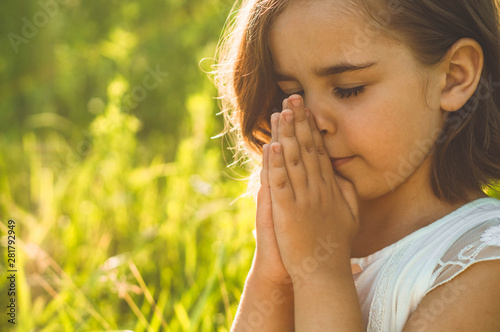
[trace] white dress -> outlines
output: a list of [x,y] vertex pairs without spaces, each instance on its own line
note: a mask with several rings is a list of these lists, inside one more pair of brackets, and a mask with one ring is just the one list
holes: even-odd
[[[385,332],[402,331],[407,321],[425,295],[434,288],[449,281],[473,264],[482,261],[500,259],[500,201],[492,198],[481,198],[465,205],[441,219],[425,227],[418,230],[395,243],[373,254],[363,258],[352,258],[353,271],[357,269],[362,271],[354,275],[365,326],[369,332],[381,331]],[[434,312],[438,312],[456,296],[459,289],[450,291],[449,296],[440,303],[435,304]],[[429,317],[421,322],[423,332],[426,324],[432,322],[432,311]]]

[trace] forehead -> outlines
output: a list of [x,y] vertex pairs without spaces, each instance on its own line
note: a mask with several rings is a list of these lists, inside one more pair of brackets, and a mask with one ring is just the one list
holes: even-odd
[[334,0],[327,1],[293,1],[274,21],[270,30],[269,39],[274,65],[277,70],[294,67],[299,62],[321,67],[326,63],[352,63],[369,62],[375,57],[380,57],[384,51],[384,46],[393,46],[394,42],[385,37],[372,19],[356,1]]

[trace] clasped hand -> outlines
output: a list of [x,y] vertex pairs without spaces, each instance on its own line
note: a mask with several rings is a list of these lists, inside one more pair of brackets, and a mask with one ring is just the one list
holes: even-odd
[[291,280],[295,284],[311,276],[330,272],[350,260],[350,247],[358,226],[356,195],[352,184],[334,173],[329,155],[322,136],[310,111],[304,108],[302,97],[293,95],[283,102],[284,111],[271,115],[272,137],[271,143],[264,146],[263,153],[263,166],[261,172],[261,187],[258,195],[256,228],[257,234],[257,248],[253,266],[254,272],[262,275],[273,282],[283,283]]

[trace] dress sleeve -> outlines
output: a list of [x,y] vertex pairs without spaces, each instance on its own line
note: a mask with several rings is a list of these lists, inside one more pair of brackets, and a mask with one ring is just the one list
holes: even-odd
[[496,260],[500,260],[500,218],[495,218],[482,223],[467,231],[454,242],[438,262],[432,276],[430,286],[426,292],[426,294],[441,285],[451,280],[464,271],[473,264],[483,261]]

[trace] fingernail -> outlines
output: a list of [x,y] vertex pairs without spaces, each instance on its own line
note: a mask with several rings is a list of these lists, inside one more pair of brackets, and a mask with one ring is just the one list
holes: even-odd
[[302,99],[300,98],[293,98],[295,99],[291,99],[290,102],[291,103],[293,107],[297,108],[302,106]]
[[288,98],[285,98],[282,103],[282,109],[286,109],[287,108],[287,104]]

